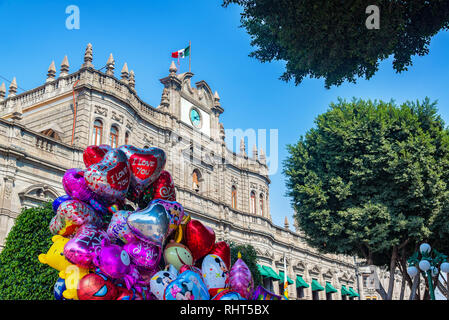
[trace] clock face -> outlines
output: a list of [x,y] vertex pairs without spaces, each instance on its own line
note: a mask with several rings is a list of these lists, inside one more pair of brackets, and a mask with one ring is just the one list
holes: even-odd
[[190,120],[194,127],[199,128],[201,127],[201,116],[197,109],[193,108],[190,111]]

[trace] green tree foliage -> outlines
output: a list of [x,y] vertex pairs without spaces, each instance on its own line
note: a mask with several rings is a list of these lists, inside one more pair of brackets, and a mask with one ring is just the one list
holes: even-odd
[[[249,55],[264,63],[279,60],[286,62],[285,71],[281,79],[288,82],[293,78],[297,86],[306,76],[325,79],[325,86],[339,85],[344,81],[356,82],[357,77],[371,78],[378,69],[379,62],[393,55],[393,67],[398,73],[406,70],[412,63],[412,56],[417,55],[422,56],[427,54],[431,38],[440,30],[449,28],[449,6],[447,0],[424,1],[420,0],[403,0],[399,1],[383,0],[374,1],[360,0],[334,1],[322,0],[223,0],[223,7],[233,3],[242,6],[241,23],[251,37],[251,45],[257,49]],[[365,24],[370,15],[366,13],[366,8],[373,4],[378,6],[380,13],[380,29],[368,29]]]
[[50,202],[44,206],[36,208],[24,209],[19,216],[7,237],[4,249],[0,254],[0,300],[45,300],[54,299],[53,294],[53,288],[55,283],[58,278],[58,271],[40,263],[37,256],[42,253],[46,253],[52,244],[51,240],[52,236],[49,230],[49,223],[54,214]]
[[309,130],[296,144],[288,146],[289,156],[284,163],[284,173],[287,177],[287,189],[296,213],[295,217],[300,227],[306,233],[309,244],[325,252],[363,256],[371,264],[386,265],[394,269],[397,263],[411,285],[405,270],[407,257],[420,241],[445,242],[449,233],[449,178],[449,133],[437,112],[436,104],[426,99],[422,102],[408,102],[398,106],[393,102],[388,103],[357,100],[350,102],[340,100],[315,120],[316,127]]
[[255,289],[258,285],[262,285],[262,279],[257,267],[257,253],[255,249],[252,245],[248,245],[236,244],[232,242],[230,243],[231,255],[231,265],[234,264],[238,257],[238,252],[240,252],[243,260],[246,264],[250,270],[253,278]]

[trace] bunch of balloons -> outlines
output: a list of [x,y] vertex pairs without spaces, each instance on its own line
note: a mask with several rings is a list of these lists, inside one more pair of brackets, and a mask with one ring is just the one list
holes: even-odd
[[[66,195],[57,198],[53,203],[54,216],[49,225],[53,243],[46,254],[39,255],[39,261],[59,271],[59,277],[54,288],[55,299],[92,300],[228,300],[267,299],[267,292],[261,287],[254,290],[253,279],[250,270],[241,257],[231,266],[229,245],[224,241],[216,242],[214,231],[197,220],[192,219],[180,203],[176,202],[175,187],[170,173],[164,170],[166,159],[164,151],[158,148],[138,148],[128,144],[114,149],[106,145],[86,147],[83,154],[85,169],[67,169],[62,181]],[[278,297],[268,292],[270,299]]]

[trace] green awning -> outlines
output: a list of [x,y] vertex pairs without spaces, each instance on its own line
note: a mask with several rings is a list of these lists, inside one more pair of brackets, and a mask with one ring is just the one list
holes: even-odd
[[308,288],[309,286],[310,285],[306,283],[301,276],[297,275],[296,280],[296,287],[299,288],[297,287]]
[[349,291],[351,296],[354,297],[359,297],[359,294],[351,287],[349,287]]
[[347,289],[346,289],[345,285],[342,285],[341,290],[341,294],[344,295],[351,295],[350,291]]
[[257,268],[260,274],[264,277],[268,277],[270,276],[269,274],[261,265],[257,264]]
[[318,282],[316,279],[313,279],[311,284],[312,286],[312,291],[323,291],[324,289]]
[[263,269],[269,274],[266,276],[275,280],[279,280],[279,276],[276,273],[271,267],[267,266],[262,266]]
[[333,293],[337,292],[337,289],[336,289],[332,286],[330,282],[326,282],[326,286],[325,287],[326,293]]
[[[285,272],[281,271],[279,273],[279,280],[283,282],[284,282],[284,273]],[[295,282],[287,276],[287,280],[289,284],[293,284]]]

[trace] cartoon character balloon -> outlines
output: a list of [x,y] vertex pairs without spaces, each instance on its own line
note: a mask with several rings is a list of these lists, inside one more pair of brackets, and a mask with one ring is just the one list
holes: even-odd
[[123,248],[128,254],[131,258],[135,265],[149,269],[155,269],[159,263],[161,256],[161,249],[159,246],[152,244],[136,239],[127,243]]
[[229,285],[229,272],[223,260],[217,255],[209,254],[204,257],[201,268],[204,281],[208,289],[212,296],[216,295],[218,289],[227,288]]
[[214,296],[211,300],[246,300],[246,299],[242,297],[239,293],[228,289],[224,289]]
[[119,292],[117,287],[112,283],[110,279],[100,273],[92,273],[85,276],[80,280],[77,292],[79,300],[115,300],[118,296]]
[[107,234],[111,240],[115,240],[120,239],[124,244],[137,238],[133,234],[130,228],[127,223],[127,218],[132,212],[127,210],[118,210],[113,213],[112,217],[107,229]]
[[204,283],[202,278],[196,273],[192,271],[185,271],[178,276],[175,280],[171,281],[165,289],[164,300],[209,300],[210,295],[205,284]]
[[164,298],[164,294],[165,290],[169,283],[176,279],[177,275],[167,270],[163,270],[165,271],[160,271],[155,274],[152,278],[150,282],[150,289],[152,294],[159,300],[163,300]]
[[164,255],[164,259],[166,264],[170,264],[174,266],[179,272],[180,268],[184,265],[193,265],[193,257],[191,251],[183,244],[172,241],[165,246]]
[[66,290],[65,281],[64,279],[60,278],[59,277],[54,286],[54,296],[56,300],[65,300],[65,298],[63,296],[63,291],[65,291]]
[[252,296],[254,287],[251,271],[243,260],[241,256],[240,252],[238,252],[238,258],[232,267],[229,273],[229,278],[230,288],[234,291],[238,292],[243,298],[248,299]]
[[72,265],[65,257],[63,254],[65,244],[70,240],[59,235],[54,235],[51,239],[53,243],[46,254],[41,254],[37,257],[41,263],[46,264],[55,269],[60,271],[61,275],[65,275],[65,270]]

